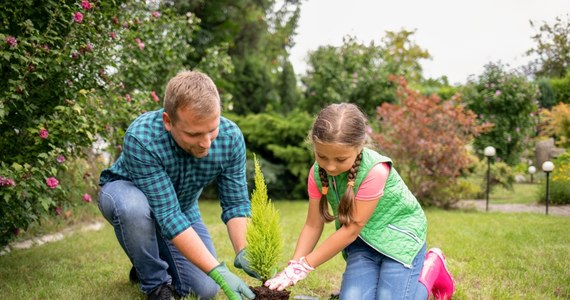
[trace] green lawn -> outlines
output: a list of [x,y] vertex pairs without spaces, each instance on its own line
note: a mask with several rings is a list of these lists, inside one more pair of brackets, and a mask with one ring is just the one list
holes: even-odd
[[[456,299],[570,299],[570,218],[532,214],[518,214],[446,211],[431,209],[426,212],[429,224],[428,237],[428,247],[440,246],[447,256],[450,270],[454,275],[457,285]],[[0,257],[0,289],[2,299],[146,299],[136,288],[128,283],[127,275],[130,264],[117,243],[111,227],[107,223],[102,230],[95,232],[77,233],[61,241],[38,246],[28,250],[19,250]],[[329,293],[339,287],[344,264],[342,257],[338,256],[316,269],[307,279],[291,289],[293,295],[313,295],[325,300]],[[306,217],[306,201],[274,202],[282,215],[285,243],[282,265],[289,259],[295,246],[296,239]],[[231,262],[234,256],[225,228],[219,220],[220,210],[217,202],[202,202],[201,210],[215,242],[220,260]],[[251,285],[259,284],[241,272],[236,272]],[[325,234],[331,233],[333,224],[326,226]]]
[[519,183],[515,183],[513,186],[513,190],[508,190],[501,187],[495,187],[489,196],[489,202],[495,204],[515,203],[522,204],[536,204],[539,200],[539,196],[540,184]]

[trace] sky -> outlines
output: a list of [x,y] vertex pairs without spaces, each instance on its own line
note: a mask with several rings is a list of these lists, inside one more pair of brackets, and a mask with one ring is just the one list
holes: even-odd
[[[365,0],[302,0],[301,15],[290,58],[297,74],[304,74],[306,70],[306,59],[309,52],[325,45],[340,46],[344,36],[350,35],[367,45],[372,41],[379,45],[386,31],[417,30],[410,38],[422,48],[428,50],[433,59],[421,61],[425,77],[438,78],[445,75],[451,84],[464,84],[470,75],[478,76],[482,73],[486,64],[490,62],[500,62],[513,69],[526,64],[529,60],[526,51],[537,46],[531,37],[538,32],[538,27],[545,22],[553,25],[557,16],[567,21],[570,14],[570,0]],[[530,25],[529,20],[534,21],[534,28]]]

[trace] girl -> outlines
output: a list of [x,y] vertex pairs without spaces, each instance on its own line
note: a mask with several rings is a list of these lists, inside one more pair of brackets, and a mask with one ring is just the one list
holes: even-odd
[[[283,290],[306,277],[309,272],[341,252],[347,263],[341,284],[340,299],[358,300],[365,299],[427,299],[431,293],[437,299],[450,299],[454,289],[454,282],[445,264],[445,259],[440,249],[434,248],[426,252],[427,221],[420,205],[392,166],[391,159],[365,147],[367,140],[367,120],[363,113],[354,104],[343,103],[330,105],[319,112],[308,137],[314,149],[316,162],[310,171],[308,182],[309,204],[307,219],[300,236],[292,259],[283,271],[265,283],[270,289]],[[315,249],[325,223],[335,220],[337,230]],[[332,206],[333,216],[329,212],[328,204]]]

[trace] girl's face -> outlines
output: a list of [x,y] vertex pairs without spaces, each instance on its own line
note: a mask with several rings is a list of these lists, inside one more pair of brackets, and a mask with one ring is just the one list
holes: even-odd
[[354,147],[336,144],[327,144],[316,142],[314,144],[315,157],[319,166],[320,167],[326,170],[327,174],[332,176],[336,176],[349,170],[353,165],[357,155],[361,152],[361,147]]

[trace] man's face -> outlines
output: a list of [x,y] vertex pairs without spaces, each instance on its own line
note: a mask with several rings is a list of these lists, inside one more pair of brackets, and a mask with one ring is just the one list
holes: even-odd
[[170,117],[165,111],[163,114],[163,120],[166,131],[169,131],[176,143],[183,149],[195,157],[200,158],[207,156],[212,143],[219,134],[220,113],[218,112],[210,116],[199,116],[189,109],[185,108],[180,108],[177,112],[178,119],[174,125],[172,122]]

